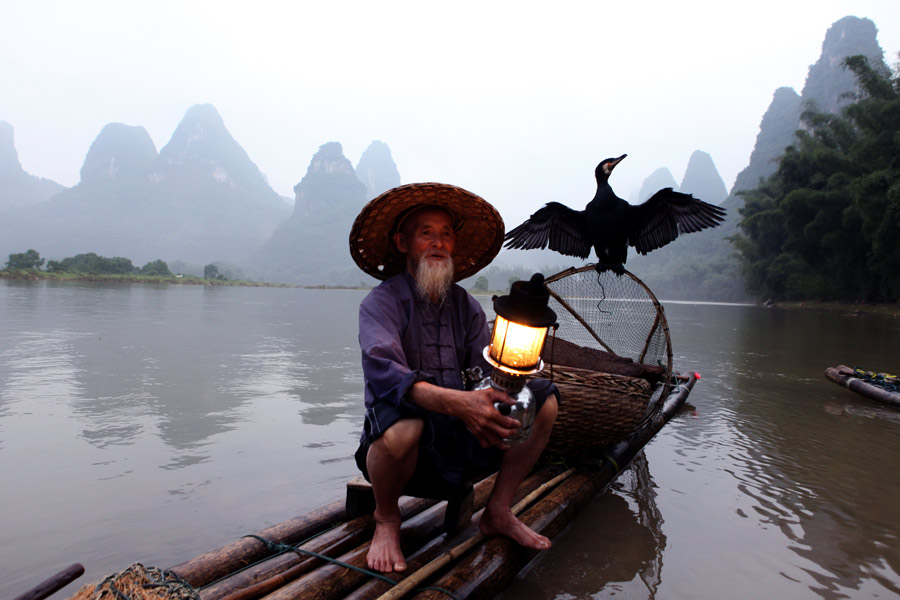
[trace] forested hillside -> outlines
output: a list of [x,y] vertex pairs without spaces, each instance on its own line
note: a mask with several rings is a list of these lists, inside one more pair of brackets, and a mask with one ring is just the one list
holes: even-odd
[[802,117],[805,128],[797,132],[795,143],[787,148],[775,174],[763,181],[757,189],[743,192],[741,233],[736,240],[748,289],[763,299],[782,300],[807,299],[900,302],[900,76],[871,63],[863,56],[853,56],[843,62],[856,76],[861,89],[858,99],[836,115],[807,110]]
[[850,56],[862,55],[879,68],[885,68],[883,60],[884,54],[877,41],[877,29],[870,19],[847,16],[835,22],[826,33],[819,59],[810,67],[801,95],[790,88],[779,88],[762,119],[758,136],[747,167],[739,173],[727,199],[720,205],[728,211],[725,224],[715,229],[678,239],[662,251],[630,258],[628,267],[638,274],[659,296],[668,299],[743,300],[757,293],[752,286],[745,289],[741,260],[731,240],[739,231],[740,211],[744,202],[741,192],[755,188],[761,180],[774,173],[787,145],[791,144],[796,129],[806,127],[799,118],[805,107],[812,106],[825,113],[839,114],[858,90],[854,75],[844,67],[843,60]]

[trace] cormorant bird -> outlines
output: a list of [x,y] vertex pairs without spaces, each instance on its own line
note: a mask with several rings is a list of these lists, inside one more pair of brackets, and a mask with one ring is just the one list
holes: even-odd
[[725,210],[684,193],[677,192],[670,188],[661,189],[641,205],[632,205],[617,196],[608,182],[612,169],[628,155],[624,154],[616,158],[608,158],[599,163],[595,170],[597,191],[584,210],[578,211],[557,202],[550,202],[536,212],[526,221],[506,234],[506,248],[524,249],[547,248],[567,255],[587,259],[593,246],[598,259],[597,272],[611,270],[619,276],[623,273],[629,244],[640,253],[646,254],[671,242],[681,233],[690,233],[717,226],[724,220]]

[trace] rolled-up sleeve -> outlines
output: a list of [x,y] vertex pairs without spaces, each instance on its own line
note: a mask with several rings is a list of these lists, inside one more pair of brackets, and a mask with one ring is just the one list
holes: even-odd
[[417,369],[415,357],[409,357],[404,349],[404,335],[408,328],[410,311],[403,303],[412,301],[406,295],[379,285],[360,304],[359,317],[359,336],[365,385],[366,420],[364,434],[376,439],[399,418],[418,416],[422,415],[422,410],[407,399],[407,392],[418,381],[434,381],[430,375]]

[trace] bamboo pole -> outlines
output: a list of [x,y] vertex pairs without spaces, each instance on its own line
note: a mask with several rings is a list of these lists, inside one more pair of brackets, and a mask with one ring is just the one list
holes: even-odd
[[[332,563],[321,566],[265,596],[265,600],[332,600],[345,597],[361,585],[365,585],[371,576],[361,571]],[[443,530],[443,512],[446,507],[443,503],[404,521],[401,536],[407,556],[421,556],[424,550],[428,548],[429,560],[437,554],[434,548],[442,548],[447,537]],[[360,547],[337,558],[342,562],[357,568],[366,568],[366,556],[371,540],[367,540]],[[517,491],[516,499],[523,497],[552,477],[548,469],[543,469],[526,479]],[[475,484],[475,505],[479,510],[485,505],[492,490],[496,475],[492,475]],[[412,571],[390,574],[391,579],[402,579]],[[385,585],[391,585],[375,578],[374,580]],[[463,532],[453,539],[460,539]]]
[[[264,545],[257,540],[250,538],[245,538],[231,543],[175,566],[170,569],[196,588],[202,587],[262,558],[270,554]],[[257,532],[259,536],[269,540],[287,543],[295,543],[307,538],[323,530],[333,523],[344,519],[344,501],[340,500],[306,514]]]
[[[457,598],[492,598],[503,589],[516,574],[537,555],[538,551],[521,546],[506,537],[491,537],[475,549],[438,580],[429,583],[430,587],[450,590]],[[537,504],[521,515],[522,523],[551,538],[558,533],[602,487],[602,476],[595,470],[576,473],[570,477]],[[436,590],[428,590],[415,595],[415,599],[446,600],[446,593]]]
[[[312,571],[299,569],[300,565],[282,573],[277,576],[240,590],[228,596],[223,600],[255,600],[284,588],[304,575],[302,590],[294,586],[292,592],[303,596],[304,600],[312,600],[316,598],[340,597],[357,586],[368,576],[351,572],[340,574],[347,568],[333,563],[328,563]],[[366,568],[366,555],[369,543],[365,543],[338,557],[341,562],[360,568]],[[415,516],[412,520],[421,519],[431,513],[428,523],[418,529],[437,529],[443,524],[443,518],[438,511],[430,510]],[[411,537],[408,528],[404,533],[407,540]]]
[[840,364],[837,368],[827,368],[825,372],[826,378],[833,382],[870,399],[900,408],[900,394],[893,393],[855,377],[853,369]]
[[[233,571],[201,590],[200,595],[202,600],[220,600],[250,586],[254,586],[268,580],[281,580],[290,581],[312,570],[322,563],[321,559],[292,552],[274,555],[266,561],[262,559],[256,564]],[[369,537],[374,529],[374,522],[371,514],[358,517],[318,536],[301,545],[301,549],[331,556],[339,555],[358,545],[361,541]],[[404,498],[401,504],[401,512],[404,518],[410,518],[436,505],[438,500],[415,498]],[[257,546],[264,547],[263,542],[250,538]],[[283,574],[288,571],[292,572],[286,580]],[[274,541],[262,534],[256,535]]]
[[[248,587],[259,584],[264,581],[282,578],[289,572],[287,582],[313,569],[320,561],[314,557],[293,552],[285,552],[271,557],[233,573],[200,590],[201,600],[220,600]],[[322,534],[299,547],[309,551],[324,554],[339,554],[357,545],[360,540],[370,535],[374,528],[371,518],[360,517]]]
[[[379,600],[397,600],[419,585],[435,572],[457,559],[482,542],[486,536],[479,532],[467,540],[446,552],[405,579],[379,598]],[[513,514],[517,514],[543,494],[570,476],[575,470],[569,469],[540,486],[512,507]]]
[[[448,547],[452,547],[461,540],[474,534],[477,521],[482,513],[483,509],[473,515],[473,524],[459,533],[451,539],[444,536],[436,538],[409,556],[407,560],[408,572],[390,574],[391,578],[400,581],[405,577],[414,573],[441,555]],[[378,597],[394,585],[378,578],[370,578],[354,590],[349,592],[344,596],[342,600],[372,600]]]
[[[408,571],[390,574],[392,578],[399,581],[411,576],[448,549],[453,547],[477,532],[476,528],[486,504],[486,499],[477,499],[476,505],[478,509],[473,516],[472,524],[451,538],[443,536],[408,556]],[[394,586],[380,579],[372,578],[355,590],[343,596],[343,600],[375,600]],[[526,496],[540,485],[553,478],[553,472],[548,468],[541,468],[521,484],[514,497],[514,503]]]
[[83,565],[79,563],[74,563],[26,592],[14,598],[13,600],[43,600],[64,587],[79,577],[84,573],[85,569]]

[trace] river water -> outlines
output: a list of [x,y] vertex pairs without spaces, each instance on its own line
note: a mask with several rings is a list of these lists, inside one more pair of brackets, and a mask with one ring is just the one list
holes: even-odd
[[[362,384],[356,335],[356,309],[365,292],[281,288],[0,281],[0,587],[7,598],[18,594],[75,561],[85,564],[87,573],[58,597],[136,562],[165,567],[344,496],[344,482],[357,474],[352,457],[361,424]],[[900,444],[900,412],[868,401],[823,379],[824,368],[840,364],[896,373],[900,359],[900,319],[725,305],[664,302],[672,336],[676,369],[702,374],[684,410],[650,443],[645,452],[505,594],[503,598],[882,598],[900,596],[900,472],[895,463]]]

